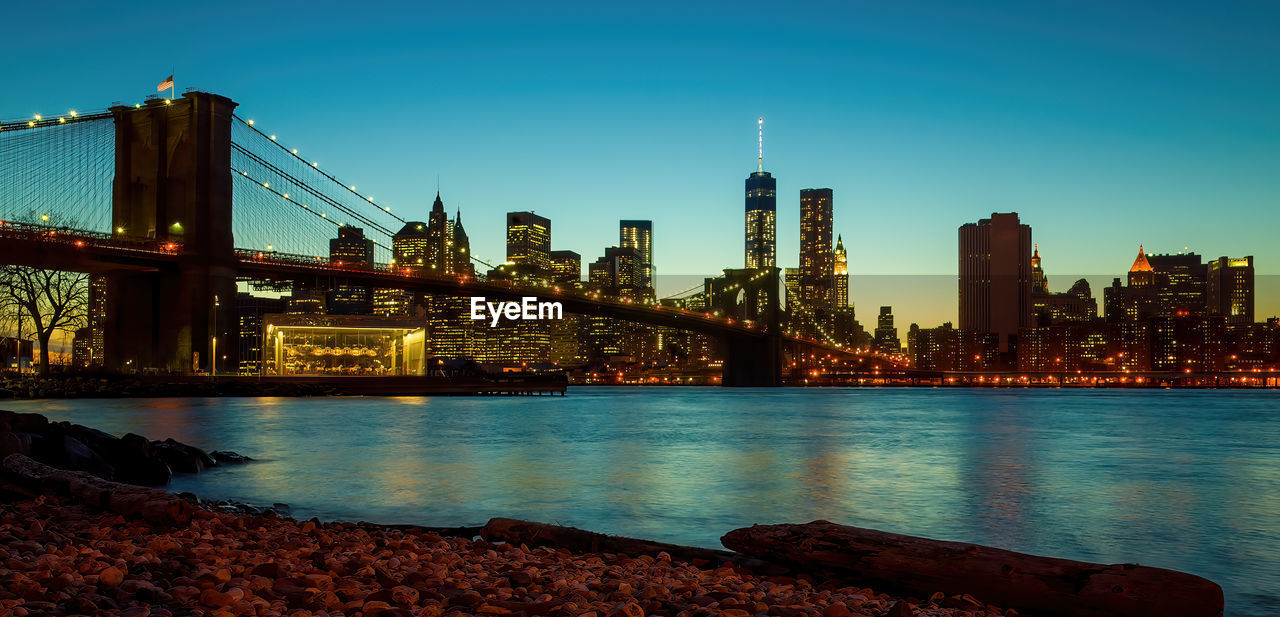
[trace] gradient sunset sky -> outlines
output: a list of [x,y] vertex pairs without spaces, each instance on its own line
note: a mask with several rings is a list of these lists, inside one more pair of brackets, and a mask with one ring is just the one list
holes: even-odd
[[1192,250],[1208,256],[1255,254],[1259,274],[1280,273],[1280,13],[1275,2],[1081,2],[598,3],[217,3],[48,4],[0,40],[8,66],[0,99],[0,117],[15,118],[140,101],[174,69],[178,88],[195,87],[229,96],[240,104],[239,113],[402,214],[425,219],[439,175],[447,207],[460,207],[477,256],[502,259],[504,212],[533,209],[553,220],[553,248],[576,250],[589,262],[617,241],[617,219],[653,218],[659,274],[703,274],[743,265],[743,180],[756,166],[756,117],[765,116],[765,168],[779,178],[778,265],[797,265],[799,189],[830,186],[835,191],[835,230],[844,236],[853,274],[955,274],[957,226],[997,211],[1017,211],[1032,229],[1051,274],[1121,274],[1142,243],[1150,253]]

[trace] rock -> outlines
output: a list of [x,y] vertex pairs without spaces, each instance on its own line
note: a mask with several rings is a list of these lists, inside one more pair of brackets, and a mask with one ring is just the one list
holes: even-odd
[[198,473],[209,467],[214,466],[218,463],[202,450],[193,446],[181,443],[170,438],[163,441],[154,441],[150,444],[151,450],[175,472],[188,473]]
[[120,585],[124,579],[124,573],[118,568],[111,566],[99,572],[99,581],[105,585],[114,587]]
[[107,480],[113,479],[116,470],[94,451],[78,439],[69,435],[63,435],[62,440],[62,450],[60,459],[71,469],[88,472]]
[[31,453],[32,443],[32,437],[29,433],[25,433],[9,431],[4,431],[0,433],[0,458],[9,454],[17,453],[28,455]]
[[907,602],[904,600],[899,600],[892,606],[886,616],[887,617],[915,617],[914,613]]
[[284,573],[279,563],[273,561],[260,564],[252,568],[251,574],[255,576],[261,576],[273,579],[277,579],[282,577]]
[[202,605],[213,608],[220,608],[230,605],[235,599],[229,594],[218,591],[212,588],[206,588],[200,594],[199,601]]
[[210,457],[220,464],[241,464],[253,461],[252,458],[230,451],[215,450],[209,453]]
[[637,603],[633,602],[629,602],[620,604],[610,611],[609,617],[644,617],[645,613],[641,606]]

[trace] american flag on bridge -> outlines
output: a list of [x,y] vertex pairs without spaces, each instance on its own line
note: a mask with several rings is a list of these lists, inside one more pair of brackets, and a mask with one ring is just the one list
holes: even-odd
[[168,77],[157,86],[157,92],[172,88],[174,85],[174,78],[172,74]]

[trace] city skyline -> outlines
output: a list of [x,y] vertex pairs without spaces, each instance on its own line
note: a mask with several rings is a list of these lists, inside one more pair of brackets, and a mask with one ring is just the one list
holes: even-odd
[[[664,274],[702,274],[737,265],[721,256],[740,253],[742,174],[756,168],[756,118],[769,124],[764,165],[778,180],[777,252],[784,267],[798,251],[798,190],[823,185],[835,191],[835,233],[848,239],[850,274],[953,274],[955,261],[948,240],[956,223],[993,211],[1017,211],[1040,230],[1036,240],[1054,255],[1058,272],[1111,273],[1140,243],[1160,253],[1190,248],[1207,255],[1234,254],[1243,246],[1257,258],[1260,275],[1280,273],[1266,230],[1278,215],[1268,209],[1280,187],[1265,163],[1279,155],[1280,127],[1271,112],[1278,98],[1264,58],[1276,56],[1276,43],[1265,34],[1276,15],[1271,7],[1242,7],[1236,16],[1163,4],[1114,7],[1008,6],[977,11],[927,5],[914,12],[862,5],[801,10],[762,26],[749,6],[736,11],[683,7],[681,27],[626,6],[534,13],[515,5],[498,18],[449,7],[432,16],[406,6],[401,27],[379,26],[379,40],[338,50],[306,38],[290,41],[295,53],[264,62],[255,35],[284,16],[269,8],[212,22],[225,43],[209,54],[193,43],[157,59],[120,66],[109,57],[137,44],[117,32],[154,32],[162,25],[141,5],[92,24],[71,7],[58,17],[58,32],[34,26],[5,45],[53,49],[41,66],[19,66],[0,102],[6,114],[48,113],[110,99],[139,100],[172,71],[180,89],[191,86],[234,95],[243,113],[409,218],[425,220],[437,174],[450,203],[467,210],[477,255],[501,255],[502,213],[527,209],[557,220],[562,247],[588,255],[620,219],[687,220],[655,237],[656,268]],[[657,194],[616,190],[637,172],[662,177]],[[339,29],[338,16],[321,9],[306,25],[322,32]],[[823,96],[793,96],[802,83],[824,83]],[[753,74],[771,86],[744,94],[739,83]],[[1205,217],[1220,212],[1253,218],[1260,224],[1238,227],[1234,217]],[[915,239],[910,260],[896,254],[906,239]],[[719,228],[725,233],[695,239],[696,231]],[[359,31],[362,17],[340,23]]]

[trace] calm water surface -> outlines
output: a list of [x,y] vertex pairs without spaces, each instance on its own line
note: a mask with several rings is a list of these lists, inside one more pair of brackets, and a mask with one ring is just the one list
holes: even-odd
[[156,439],[170,437],[209,449],[229,449],[261,459],[258,463],[175,478],[172,490],[257,503],[287,502],[296,517],[447,526],[481,524],[494,515],[517,517],[671,542],[718,547],[720,534],[742,525],[822,519],[885,530],[1098,562],[1133,562],[1183,570],[1209,577],[1227,590],[1227,615],[1252,617],[1280,613],[1280,392],[1067,390],[603,388],[574,390],[565,398],[313,398],[140,399],[7,402],[1,406],[40,412],[119,434],[131,431]]

